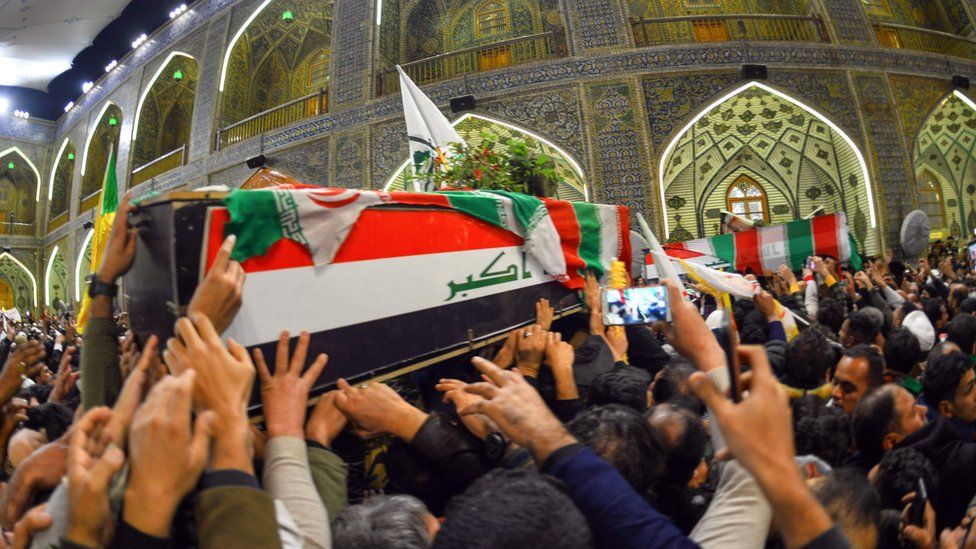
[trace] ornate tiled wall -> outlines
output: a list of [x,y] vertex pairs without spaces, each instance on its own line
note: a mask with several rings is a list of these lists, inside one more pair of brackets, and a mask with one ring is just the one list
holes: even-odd
[[329,178],[334,186],[348,188],[372,188],[376,187],[371,180],[369,173],[368,158],[369,150],[369,137],[367,132],[361,131],[355,131],[349,133],[341,134],[330,140],[329,156],[332,160]]
[[564,0],[569,15],[572,43],[579,52],[590,51],[596,51],[624,47],[633,43],[629,31],[629,24],[625,15],[625,8],[622,4],[622,0],[604,0],[600,1],[586,0]]
[[898,242],[901,219],[912,209],[913,195],[910,189],[913,180],[908,152],[897,124],[893,123],[898,117],[894,101],[889,92],[887,80],[883,74],[855,74],[852,78],[862,116],[863,127],[868,143],[868,157],[876,188],[876,202],[883,210],[879,212],[886,242],[892,245]]
[[906,145],[911,154],[915,140],[924,120],[940,100],[952,90],[948,80],[904,75],[889,75],[888,77],[901,120],[901,124]]

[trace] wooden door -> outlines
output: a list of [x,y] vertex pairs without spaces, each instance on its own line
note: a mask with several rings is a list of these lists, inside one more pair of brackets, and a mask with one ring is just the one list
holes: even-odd
[[696,42],[717,42],[730,41],[728,30],[724,22],[720,21],[693,21],[692,24]]
[[484,50],[479,53],[479,71],[486,71],[510,66],[512,63],[512,55],[511,46],[503,46],[499,47],[495,47]]
[[882,47],[893,48],[903,48],[902,43],[897,30],[880,28],[877,31],[879,42]]

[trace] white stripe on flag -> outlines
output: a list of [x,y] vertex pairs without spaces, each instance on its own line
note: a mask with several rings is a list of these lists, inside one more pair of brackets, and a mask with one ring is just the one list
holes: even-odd
[[761,263],[764,270],[773,272],[786,262],[788,256],[786,230],[786,225],[777,225],[775,226],[765,227],[759,230],[760,250],[759,249]]
[[[325,268],[305,267],[248,273],[244,286],[242,298],[244,305],[225,335],[247,346],[276,340],[281,330],[318,332],[484,297],[552,281],[532,258],[526,254],[523,272],[522,247],[504,247],[332,264]],[[397,274],[398,284],[375,284],[377,273]],[[451,298],[451,281],[461,289]]]
[[619,209],[617,206],[605,205],[596,205],[597,213],[600,224],[600,262],[604,269],[609,269],[613,258],[618,256],[622,248],[620,238],[620,230]]
[[684,248],[690,250],[709,256],[716,256],[713,244],[711,239],[705,239],[700,239],[689,241],[683,243]]
[[838,225],[837,229],[839,237],[839,247],[842,258],[850,258],[852,252],[849,237],[849,227],[847,223],[845,212],[839,212],[837,220]]

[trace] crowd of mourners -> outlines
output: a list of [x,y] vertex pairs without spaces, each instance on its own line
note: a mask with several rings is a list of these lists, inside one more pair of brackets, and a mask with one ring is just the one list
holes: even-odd
[[[727,312],[710,294],[691,301],[673,281],[666,281],[673,321],[649,326],[605,327],[601,314],[599,280],[587,277],[583,312],[559,317],[544,299],[537,304],[535,324],[512,331],[504,342],[385,383],[347,384],[310,396],[314,383],[328,366],[327,355],[308,356],[309,335],[282,333],[273,358],[220,337],[240,308],[244,271],[230,256],[235,239],[228,238],[169,340],[135,338],[112,295],[95,295],[82,337],[68,316],[39,315],[8,323],[0,340],[0,458],[4,483],[0,489],[0,543],[15,547],[465,548],[790,547],[976,547],[971,529],[976,512],[976,274],[955,241],[932,247],[924,259],[869,258],[856,273],[829,257],[812,258],[812,270],[753,273],[764,290],[754,300],[738,299]],[[123,201],[96,279],[116,284],[134,262],[137,233],[126,226],[129,198]],[[742,344],[732,351],[742,373],[731,374],[726,362],[731,317]],[[248,415],[253,390],[261,395],[260,423]],[[781,319],[784,308],[793,312],[799,333]],[[744,395],[738,403],[729,397],[733,383]]]

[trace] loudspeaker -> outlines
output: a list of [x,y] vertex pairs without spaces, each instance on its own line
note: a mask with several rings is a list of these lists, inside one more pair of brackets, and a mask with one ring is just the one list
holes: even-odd
[[94,224],[92,221],[86,221],[83,225],[83,229],[88,230],[93,228]]
[[740,74],[742,79],[749,80],[762,80],[767,79],[768,74],[766,65],[744,64],[741,68]]
[[265,166],[267,162],[266,156],[262,154],[258,156],[250,158],[246,160],[246,164],[249,169],[255,169],[260,168]]
[[970,89],[970,81],[967,77],[960,75],[953,75],[952,80],[952,84],[954,88],[963,89]]
[[476,98],[472,95],[467,95],[449,99],[452,112],[455,113],[473,110],[476,108]]

